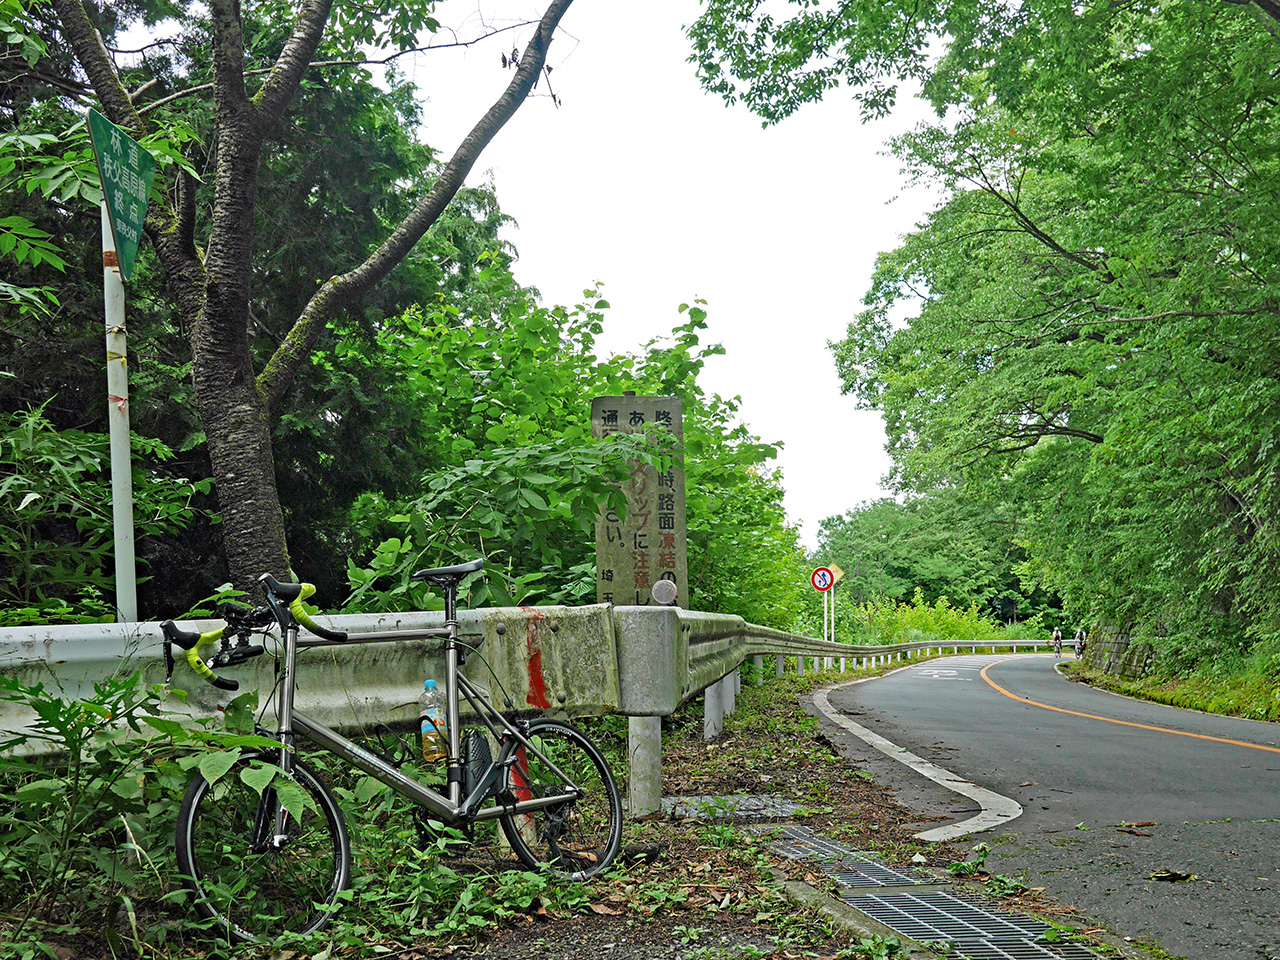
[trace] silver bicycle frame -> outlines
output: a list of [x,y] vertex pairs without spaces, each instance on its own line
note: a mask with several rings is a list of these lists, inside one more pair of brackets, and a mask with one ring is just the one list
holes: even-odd
[[[449,823],[491,820],[560,804],[572,798],[565,793],[479,808],[480,803],[489,798],[495,772],[502,770],[504,788],[518,749],[522,746],[547,765],[575,795],[581,795],[581,788],[487,701],[486,696],[459,672],[458,621],[450,619],[443,628],[414,631],[414,637],[442,636],[447,638],[445,657],[449,752],[446,796],[404,773],[395,766],[336,731],[294,709],[295,668],[299,629],[296,623],[289,626],[284,635],[283,675],[280,686],[276,736],[282,744],[279,767],[291,771],[297,733]],[[471,797],[462,797],[460,709],[458,693],[460,689],[487,728],[502,741],[502,748]],[[370,633],[348,638],[356,643],[392,638],[391,634]],[[286,811],[277,810],[277,835],[283,834]],[[500,735],[498,726],[510,737]]]

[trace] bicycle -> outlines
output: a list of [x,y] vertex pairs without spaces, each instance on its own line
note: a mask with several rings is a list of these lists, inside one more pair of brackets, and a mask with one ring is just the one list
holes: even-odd
[[[162,623],[165,658],[172,678],[172,644],[186,651],[187,663],[208,682],[232,692],[239,684],[214,673],[212,668],[238,664],[266,652],[263,645],[250,643],[251,634],[279,626],[281,647],[276,666],[276,730],[255,729],[277,741],[279,747],[245,751],[214,785],[197,773],[180,806],[175,837],[178,866],[200,916],[214,923],[233,942],[262,942],[287,932],[310,934],[328,925],[351,878],[351,845],[343,815],[327,784],[295,753],[297,735],[384,784],[436,820],[471,835],[476,824],[497,820],[513,853],[527,867],[582,881],[608,868],[621,844],[622,805],[616,782],[602,753],[578,727],[553,718],[509,719],[491,705],[485,692],[458,671],[470,647],[460,641],[456,594],[461,580],[483,568],[483,559],[463,564],[417,571],[413,578],[444,588],[445,627],[348,635],[316,624],[301,603],[315,592],[310,584],[281,583],[268,573],[259,578],[267,604],[253,609],[239,605],[222,611],[228,625],[204,634],[181,630],[172,620]],[[294,708],[295,668],[300,626],[329,642],[444,637],[447,744],[444,794],[402,771],[395,759],[367,749]],[[479,726],[461,733],[459,693],[499,747],[496,758]],[[199,651],[219,641],[222,647],[206,663]]]

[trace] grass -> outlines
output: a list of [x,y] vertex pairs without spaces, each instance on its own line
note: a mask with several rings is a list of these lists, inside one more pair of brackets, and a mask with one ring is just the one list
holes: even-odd
[[[857,957],[866,945],[839,940],[819,916],[796,910],[771,884],[777,858],[759,835],[738,823],[661,818],[625,824],[624,846],[630,850],[607,875],[587,884],[571,884],[519,870],[501,851],[454,857],[443,839],[433,842],[420,837],[407,805],[380,785],[343,769],[327,771],[347,815],[356,859],[351,897],[329,932],[305,942],[275,946],[312,956],[358,958],[413,953],[422,956],[446,955],[463,945],[495,936],[526,938],[531,949],[558,926],[590,929],[618,920],[669,938],[671,930],[744,930],[791,953]],[[870,775],[849,767],[799,702],[805,693],[843,678],[829,671],[745,684],[720,739],[704,741],[700,701],[692,702],[664,721],[663,793],[667,796],[778,795],[804,805],[794,819],[851,848],[875,851],[889,863],[905,864],[918,852],[942,864],[950,853],[917,842],[899,825],[911,819]],[[96,924],[80,922],[55,907],[41,911],[20,940],[4,936],[23,907],[21,874],[13,846],[0,877],[0,908],[0,960],[35,957],[63,947],[85,956],[229,957],[232,952],[210,940],[193,918],[168,860],[172,823],[150,825],[147,868],[113,884],[107,915]],[[189,773],[170,759],[165,778],[148,778],[149,795],[137,797],[140,810],[171,812]],[[614,717],[582,722],[619,772],[625,769],[626,720]],[[39,801],[34,784],[45,774],[0,760],[0,794]],[[782,862],[792,878],[822,886],[813,864]],[[93,846],[85,845],[81,888],[93,888]],[[120,756],[121,782],[130,781],[133,757]],[[239,958],[272,956],[273,948],[234,951]],[[856,674],[885,673],[905,665],[905,659]],[[139,753],[139,769],[155,769],[155,754]],[[1016,895],[1015,881],[996,877],[1004,895]],[[103,819],[104,836],[115,833],[110,817]],[[710,957],[720,947],[704,940]],[[40,802],[60,802],[61,791]]]
[[[844,948],[821,918],[786,903],[770,881],[776,859],[760,836],[728,821],[627,821],[624,845],[631,850],[607,875],[587,884],[572,884],[519,870],[499,847],[458,858],[442,839],[420,837],[407,804],[364,775],[324,765],[323,755],[310,760],[333,785],[351,830],[355,863],[350,897],[329,931],[305,941],[234,951],[235,957],[260,958],[291,950],[303,955],[357,958],[412,952],[429,957],[505,930],[508,935],[545,934],[549,925],[609,921],[618,916],[665,937],[672,927],[749,929],[763,941],[830,956]],[[920,847],[894,826],[899,815],[882,788],[850,773],[797,702],[803,692],[834,677],[830,672],[745,687],[719,741],[709,744],[702,739],[701,703],[693,702],[665,721],[664,792],[669,795],[781,794],[805,804],[801,818],[828,835],[840,835],[864,847],[895,849],[907,858]],[[92,918],[69,902],[45,902],[24,928],[17,926],[30,890],[19,858],[28,848],[11,847],[0,875],[0,959],[27,960],[63,949],[83,956],[230,957],[232,952],[212,939],[195,920],[171,864],[173,810],[191,772],[168,759],[165,779],[147,778],[153,796],[136,798],[139,809],[166,815],[151,817],[145,841],[148,868],[114,878],[109,899]],[[62,800],[65,790],[41,793],[35,787],[49,773],[0,757],[0,794],[22,799],[27,806],[0,809],[0,815],[21,818]],[[625,765],[625,718],[583,721],[619,772]],[[155,751],[121,745],[118,780],[126,783],[155,766]],[[75,890],[104,888],[101,877],[94,877],[97,836],[83,842]],[[103,818],[103,839],[114,832],[109,814]],[[64,711],[79,718],[84,711],[68,703]]]
[[1236,671],[1214,675],[1198,673],[1180,677],[1153,674],[1139,679],[1125,679],[1094,668],[1082,662],[1068,661],[1063,668],[1070,676],[1091,685],[1125,695],[1181,708],[1263,721],[1280,721],[1280,685],[1276,678],[1245,660]]

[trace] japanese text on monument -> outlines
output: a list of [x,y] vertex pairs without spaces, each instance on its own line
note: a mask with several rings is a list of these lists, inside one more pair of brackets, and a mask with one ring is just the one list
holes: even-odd
[[[597,576],[597,602],[625,605],[652,605],[651,590],[656,580],[670,580],[677,585],[676,605],[687,606],[688,591],[685,486],[682,463],[679,459],[668,469],[660,473],[655,467],[633,460],[630,465],[630,478],[624,487],[628,505],[625,519],[610,509],[598,516],[596,528]],[[670,432],[680,444],[682,440],[682,400],[677,397],[648,397],[624,396],[595,398],[592,404],[592,423],[594,436],[639,432],[654,424]]]

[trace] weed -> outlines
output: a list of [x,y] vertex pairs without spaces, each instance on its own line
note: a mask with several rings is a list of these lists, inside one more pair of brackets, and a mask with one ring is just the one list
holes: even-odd
[[708,946],[696,948],[687,954],[689,960],[735,960],[740,957],[748,958],[748,960],[761,960],[765,957],[770,956],[768,952],[759,949],[750,944],[742,944],[731,948],[724,946]]
[[675,936],[685,945],[698,942],[703,934],[708,932],[706,928],[692,927],[684,925],[676,925],[672,929]]
[[840,951],[836,956],[837,960],[887,960],[901,955],[903,951],[901,943],[896,937],[882,937],[878,934],[868,938],[863,938]]
[[[212,780],[227,758],[235,759],[242,745],[270,745],[273,741],[184,726],[163,714],[165,691],[134,674],[114,676],[95,684],[91,694],[76,699],[60,696],[40,682],[30,687],[13,678],[0,678],[0,698],[35,716],[25,729],[6,735],[0,745],[0,829],[5,841],[5,855],[0,864],[0,907],[7,916],[3,938],[13,948],[7,955],[22,956],[24,942],[48,942],[50,928],[68,932],[84,926],[98,930],[113,953],[141,953],[162,943],[171,929],[163,924],[139,921],[138,904],[182,896],[168,889],[171,831],[178,795],[196,766]],[[224,749],[193,754],[179,749],[196,743],[216,745]]]
[[971,850],[975,857],[971,860],[953,863],[947,868],[949,873],[958,877],[971,877],[982,873],[990,848],[986,843],[979,843]]
[[736,846],[742,841],[743,837],[738,828],[732,824],[726,823],[713,823],[702,828],[702,840],[712,848],[723,849]]
[[984,888],[989,896],[1000,898],[1019,895],[1030,888],[1018,878],[1012,878],[1002,874],[998,874],[985,881]]
[[623,893],[645,913],[654,914],[665,908],[679,907],[686,903],[689,897],[689,891],[675,880],[662,882],[653,882],[625,886]]

